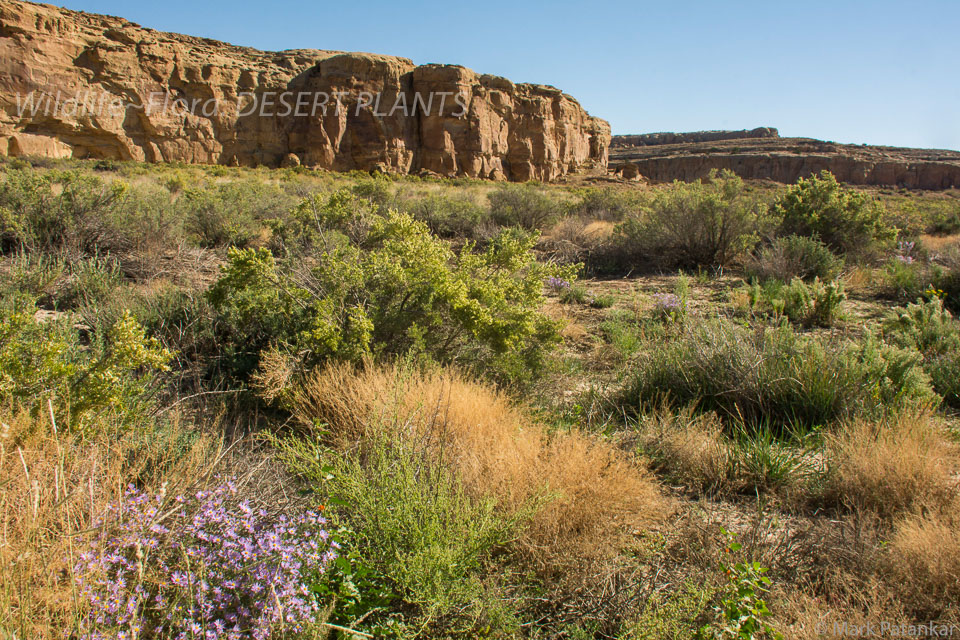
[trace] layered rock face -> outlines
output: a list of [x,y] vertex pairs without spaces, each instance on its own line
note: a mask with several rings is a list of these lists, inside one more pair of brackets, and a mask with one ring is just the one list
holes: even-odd
[[670,144],[693,143],[740,139],[773,138],[779,138],[779,133],[776,128],[768,127],[759,127],[751,130],[740,130],[736,131],[724,130],[689,132],[684,133],[666,132],[631,135],[620,135],[613,138],[611,145],[617,147],[652,146]]
[[551,180],[584,168],[605,169],[611,129],[606,121],[591,116],[571,97],[550,86],[515,83],[457,66],[415,65],[408,59],[380,55],[313,50],[264,52],[200,38],[154,31],[118,18],[79,13],[46,5],[4,0],[0,4],[0,154],[242,165],[304,165],[336,170],[378,170],[401,173],[430,172],[442,175],[518,180]]
[[[635,145],[627,143],[632,136],[614,136],[610,153],[612,169],[622,174],[637,172],[646,179],[656,182],[691,181],[704,178],[714,169],[729,169],[745,179],[767,179],[788,184],[823,170],[829,170],[840,180],[851,184],[887,186],[934,190],[960,188],[960,152],[953,151],[857,145],[847,145],[802,138],[755,137],[695,142]],[[622,169],[631,164],[627,172]]]

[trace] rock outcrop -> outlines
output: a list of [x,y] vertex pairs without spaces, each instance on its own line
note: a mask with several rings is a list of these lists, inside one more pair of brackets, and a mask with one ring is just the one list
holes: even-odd
[[736,131],[724,130],[689,132],[682,133],[666,132],[616,136],[612,138],[611,146],[621,147],[650,146],[673,144],[708,142],[726,140],[753,139],[762,138],[779,138],[779,133],[776,128],[768,127],[760,127],[750,130],[740,130]]
[[214,163],[231,165],[306,166],[338,170],[373,170],[517,180],[550,180],[586,168],[606,168],[611,129],[606,121],[590,116],[573,98],[550,86],[523,84],[449,65],[415,65],[408,59],[381,55],[314,50],[265,52],[195,37],[158,32],[121,19],[17,1],[0,1],[0,154],[106,158],[158,162]]
[[933,190],[960,188],[960,153],[956,151],[839,144],[803,138],[765,138],[735,139],[660,145],[628,145],[624,139],[634,136],[615,136],[611,144],[610,163],[614,171],[628,164],[634,165],[642,176],[653,182],[688,181],[705,178],[712,169],[728,169],[745,179],[766,179],[788,184],[826,169],[835,174],[838,180],[852,184],[887,186]]

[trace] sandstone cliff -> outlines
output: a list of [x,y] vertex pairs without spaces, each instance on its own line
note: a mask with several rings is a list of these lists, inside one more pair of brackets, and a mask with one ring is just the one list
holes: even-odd
[[802,138],[777,138],[767,137],[656,145],[627,145],[629,136],[615,136],[611,145],[610,160],[612,169],[625,176],[639,175],[654,182],[691,181],[706,177],[712,169],[729,169],[746,179],[767,179],[790,184],[802,177],[825,170],[833,172],[839,180],[856,185],[877,185],[936,190],[960,187],[960,152],[955,151],[840,144]]
[[0,154],[103,158],[240,165],[305,165],[337,170],[378,170],[403,173],[427,171],[443,175],[518,180],[550,180],[587,167],[605,168],[610,137],[609,123],[589,115],[573,98],[550,86],[519,84],[457,66],[413,64],[409,59],[380,55],[313,50],[265,52],[200,38],[154,31],[122,19],[9,0],[0,0]]

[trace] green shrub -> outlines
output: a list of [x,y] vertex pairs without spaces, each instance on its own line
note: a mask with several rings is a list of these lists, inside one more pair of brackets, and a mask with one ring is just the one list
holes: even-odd
[[639,214],[628,218],[615,228],[615,244],[619,246],[622,253],[621,259],[636,264],[649,264],[667,267],[723,266],[753,248],[765,223],[765,212],[758,202],[747,193],[740,178],[731,172],[725,171],[718,174],[714,172],[706,183],[699,181],[691,183],[676,182],[671,186],[657,190],[655,194],[642,208]]
[[951,235],[960,233],[960,205],[955,205],[949,209],[941,209],[935,212],[928,220],[927,233],[942,235]]
[[29,169],[7,169],[0,180],[0,241],[4,252],[15,249],[54,251],[67,250],[90,252],[110,248],[110,226],[106,223],[121,204],[129,187],[119,180],[108,184],[98,177],[76,171],[51,171],[42,173]]
[[939,297],[943,298],[944,306],[955,313],[960,313],[960,268],[955,265],[952,269],[935,271],[932,276],[933,285],[930,289]]
[[613,221],[620,221],[633,212],[640,206],[639,197],[636,191],[627,191],[606,187],[594,187],[575,190],[577,200],[570,205],[569,212],[573,215],[593,219]]
[[233,246],[246,247],[263,232],[267,220],[280,218],[295,202],[281,190],[268,184],[251,181],[232,181],[207,186],[185,188],[178,201],[184,218],[187,231],[199,246],[210,248]]
[[476,632],[488,603],[483,582],[484,567],[494,551],[511,540],[517,523],[496,513],[495,500],[475,500],[467,496],[461,484],[416,436],[404,437],[405,429],[371,427],[363,450],[345,454],[322,449],[314,442],[291,440],[281,443],[281,457],[290,469],[309,482],[319,503],[333,505],[328,511],[346,544],[372,573],[357,599],[375,599],[381,606],[380,616],[371,611],[363,628],[381,637],[393,635],[404,622],[395,622],[392,630],[384,614],[392,610],[404,611],[406,622],[438,634]]
[[563,206],[553,197],[537,186],[530,184],[520,184],[504,183],[488,195],[491,217],[498,224],[505,226],[518,226],[527,230],[540,230],[560,218]]
[[326,237],[336,234],[341,240],[307,264],[296,258],[286,271],[267,250],[231,250],[219,281],[210,289],[209,298],[218,314],[218,332],[237,373],[246,374],[256,366],[261,350],[274,346],[293,352],[307,366],[332,358],[358,361],[367,358],[412,353],[440,362],[461,364],[511,379],[533,376],[542,366],[546,348],[559,340],[557,324],[540,313],[545,279],[552,275],[572,279],[573,269],[538,264],[532,252],[536,238],[516,230],[502,232],[480,253],[470,242],[457,253],[429,232],[425,225],[406,214],[390,211],[385,214],[368,212],[365,225],[356,225],[353,218],[318,217],[318,233]]
[[57,293],[55,302],[59,310],[79,310],[83,308],[95,309],[112,295],[122,283],[123,277],[119,263],[110,257],[99,257],[95,256],[69,263],[66,270],[66,281]]
[[353,194],[370,202],[380,209],[385,210],[393,204],[394,197],[390,179],[386,177],[376,177],[368,179],[363,179],[353,186],[351,190]]
[[448,238],[456,237],[467,238],[479,238],[489,223],[489,216],[486,210],[474,202],[472,198],[465,196],[427,195],[412,200],[404,205],[404,209],[416,219],[426,223],[432,232],[441,237]]
[[792,235],[775,239],[769,244],[762,247],[745,265],[747,277],[762,280],[777,279],[787,283],[794,278],[809,280],[816,278],[825,281],[831,281],[838,277],[843,267],[843,260],[832,253],[829,248],[817,239],[803,236]]
[[811,428],[844,418],[881,415],[885,412],[937,402],[928,379],[920,367],[920,356],[915,351],[897,348],[870,337],[859,343],[843,341],[824,341],[799,335],[787,326],[749,330],[725,320],[714,320],[687,326],[685,333],[675,341],[656,344],[638,363],[633,379],[621,396],[624,406],[639,408],[664,401],[676,408],[692,405],[703,411],[715,411],[726,419],[752,427],[785,428]]
[[886,296],[896,300],[905,301],[916,299],[928,288],[931,276],[924,264],[916,260],[908,260],[896,255],[884,264],[882,274],[882,283],[883,291]]
[[57,415],[69,416],[69,427],[84,429],[90,416],[103,411],[114,411],[126,424],[142,418],[148,405],[155,371],[165,371],[172,355],[153,338],[147,338],[144,329],[129,314],[125,314],[103,335],[94,335],[90,346],[82,345],[79,333],[68,317],[37,321],[34,316],[36,309],[28,300],[5,300],[0,310],[0,403],[13,403],[39,412],[47,400]]
[[863,255],[893,242],[897,236],[897,229],[885,223],[883,205],[878,201],[872,200],[864,193],[843,187],[829,171],[822,171],[819,177],[802,178],[774,203],[774,212],[782,218],[781,225],[784,233],[816,237],[833,250],[843,254]]
[[945,402],[955,407],[960,407],[960,332],[960,323],[944,308],[942,299],[935,296],[929,301],[918,300],[915,304],[889,312],[884,321],[884,331],[892,341],[903,347],[915,349],[923,355],[923,368],[930,376],[935,390],[943,397]]
[[846,297],[842,283],[838,281],[823,283],[817,277],[809,284],[795,277],[789,284],[784,284],[778,280],[769,280],[761,284],[755,282],[745,287],[745,292],[751,312],[775,318],[783,316],[793,322],[807,326],[830,327],[843,316],[843,305]]

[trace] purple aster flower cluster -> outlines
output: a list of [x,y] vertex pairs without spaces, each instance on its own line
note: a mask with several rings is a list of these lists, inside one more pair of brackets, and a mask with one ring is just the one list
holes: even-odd
[[898,244],[898,254],[895,258],[904,264],[912,264],[915,258],[911,255],[915,247],[915,243],[911,241],[900,241]]
[[338,546],[324,529],[325,519],[311,511],[293,518],[271,518],[265,511],[254,509],[248,501],[238,499],[236,485],[231,481],[211,490],[168,499],[163,491],[153,496],[130,486],[121,504],[113,505],[99,525],[102,530],[91,550],[83,554],[74,570],[81,597],[90,607],[85,621],[84,640],[136,640],[140,638],[168,637],[180,640],[265,640],[277,629],[297,632],[316,615],[319,605],[307,585],[336,557]]
[[557,292],[567,289],[571,288],[571,283],[568,281],[563,279],[556,276],[550,276],[546,281],[546,285],[553,290]]
[[669,293],[654,294],[655,306],[655,312],[662,317],[671,317],[682,311],[682,301],[676,294]]

